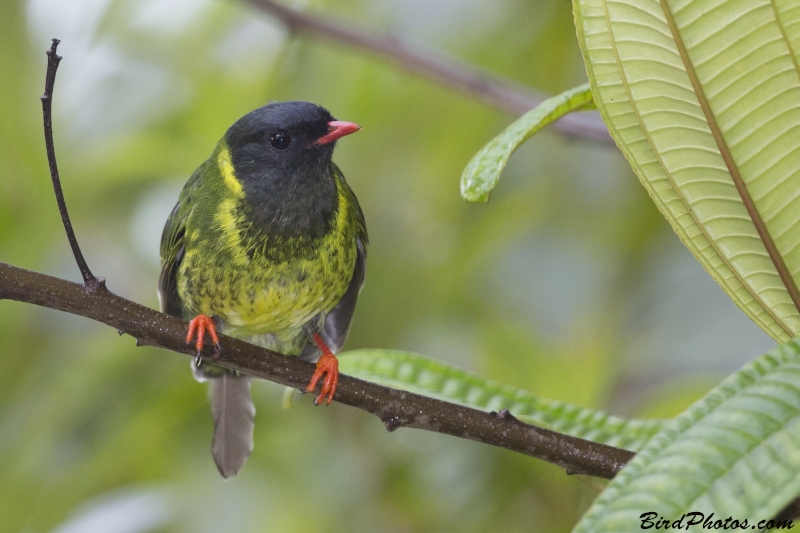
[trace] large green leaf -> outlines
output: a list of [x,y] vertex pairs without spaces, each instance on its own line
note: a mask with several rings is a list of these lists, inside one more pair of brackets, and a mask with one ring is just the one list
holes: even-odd
[[576,527],[575,532],[640,531],[643,513],[652,513],[673,521],[685,514],[684,524],[698,516],[687,513],[701,513],[706,517],[712,514],[723,521],[728,517],[750,521],[746,529],[755,529],[759,520],[769,520],[800,492],[800,346],[796,339],[774,349],[725,380],[712,392],[666,425],[665,429],[652,438],[606,488]]
[[342,372],[362,379],[487,411],[506,409],[521,420],[571,435],[601,443],[636,451],[664,426],[665,421],[657,419],[627,419],[568,403],[539,397],[530,392],[491,380],[469,371],[414,353],[392,350],[364,350],[347,351],[338,355]]
[[800,75],[797,53],[800,48],[800,8],[796,2],[780,0],[574,0],[576,24],[596,104],[609,128],[610,132],[658,206],[688,248],[732,298],[762,328],[782,343],[800,333],[798,280],[800,276],[800,147],[797,142],[800,125]]

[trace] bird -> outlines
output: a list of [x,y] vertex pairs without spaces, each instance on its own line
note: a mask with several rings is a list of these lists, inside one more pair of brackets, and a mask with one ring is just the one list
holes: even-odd
[[[335,355],[347,338],[365,275],[368,238],[364,216],[357,199],[332,157],[338,139],[362,129],[355,123],[336,120],[327,109],[307,101],[274,102],[247,113],[228,129],[207,159],[191,174],[166,222],[161,239],[161,270],[157,287],[161,311],[188,321],[186,343],[195,342],[196,354],[191,366],[196,380],[209,382],[209,396],[214,424],[212,454],[220,474],[226,479],[239,473],[252,452],[255,409],[250,393],[251,377],[214,364],[220,353],[220,333],[317,364],[306,391],[313,392],[322,383],[314,404],[331,403],[338,383],[338,362]],[[201,356],[206,333],[215,347],[211,358]]]

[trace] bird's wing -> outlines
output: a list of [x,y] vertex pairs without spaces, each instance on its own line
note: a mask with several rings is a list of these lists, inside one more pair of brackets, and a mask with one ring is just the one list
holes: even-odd
[[177,317],[183,318],[183,308],[177,287],[177,273],[184,255],[184,237],[186,229],[186,223],[192,210],[191,195],[199,184],[200,178],[204,165],[202,165],[191,177],[182,191],[176,204],[167,220],[162,235],[160,252],[161,260],[161,271],[159,279],[158,292],[161,311]]
[[160,305],[162,312],[182,318],[182,307],[180,298],[178,294],[176,276],[182,260],[184,252],[183,238],[185,231],[185,219],[180,216],[181,203],[178,202],[167,220],[162,236],[161,247],[161,271],[159,279],[158,292]]
[[366,234],[362,234],[356,239],[357,255],[352,279],[346,292],[336,306],[326,317],[321,334],[326,344],[334,353],[338,352],[348,336],[358,296],[364,283],[366,268]]
[[[336,165],[332,163],[332,168],[336,176],[341,182],[344,193],[348,198],[349,203],[354,207],[356,221],[356,248],[357,254],[352,278],[346,292],[331,312],[327,315],[322,329],[320,333],[327,346],[335,353],[339,351],[348,336],[358,297],[365,280],[368,237],[365,219],[357,199],[347,183],[342,172]],[[305,353],[313,343],[309,343],[301,356],[309,354]]]

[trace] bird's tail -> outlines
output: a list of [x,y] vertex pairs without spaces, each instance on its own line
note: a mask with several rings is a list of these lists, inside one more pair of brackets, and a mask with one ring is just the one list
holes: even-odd
[[201,364],[201,369],[195,369],[195,376],[202,380],[209,380],[209,395],[214,423],[214,431],[212,443],[212,454],[219,471],[225,479],[236,475],[243,466],[252,452],[255,408],[250,393],[252,378],[244,375],[237,375],[227,371],[221,373],[204,371]]

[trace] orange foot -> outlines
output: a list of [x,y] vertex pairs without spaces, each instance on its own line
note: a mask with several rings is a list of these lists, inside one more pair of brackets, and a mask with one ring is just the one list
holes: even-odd
[[219,358],[220,350],[219,340],[213,320],[208,315],[200,314],[190,321],[185,343],[190,344],[197,332],[195,347],[196,351],[195,366],[198,366],[201,360],[205,334],[207,331],[214,345],[215,349],[212,357],[215,359]]
[[314,392],[319,381],[325,376],[319,395],[314,401],[316,406],[325,401],[328,405],[332,402],[338,382],[338,361],[319,334],[313,334],[312,338],[314,342],[321,351],[321,356],[316,365],[316,370],[309,384],[306,389],[307,392]]

